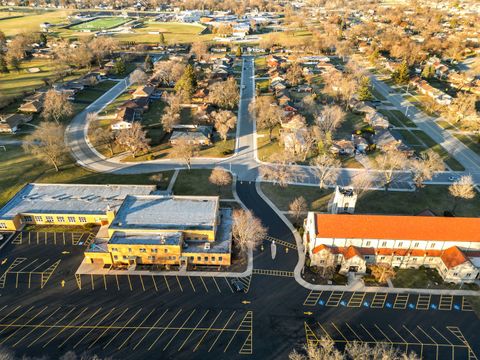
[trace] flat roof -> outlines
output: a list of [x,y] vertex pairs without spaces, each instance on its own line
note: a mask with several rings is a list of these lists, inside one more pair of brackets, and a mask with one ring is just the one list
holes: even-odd
[[118,245],[116,244],[125,245],[180,245],[182,238],[182,232],[164,232],[148,233],[126,234],[118,232],[115,232],[107,244],[112,245]]
[[377,239],[404,240],[443,241],[476,242],[480,242],[480,218],[421,216],[405,216],[371,215],[329,214],[325,214],[315,213],[315,225],[316,237],[321,238]]
[[116,209],[120,207],[127,195],[146,195],[155,190],[155,186],[135,185],[106,185],[84,184],[48,184],[30,183],[21,189],[4,207],[0,209],[0,219],[11,219],[20,213],[57,214],[104,214],[107,208]]
[[123,229],[190,230],[212,230],[216,221],[219,198],[216,196],[203,197],[199,196],[163,196],[151,195],[149,196],[127,196],[118,211],[115,218],[110,227],[112,229]]

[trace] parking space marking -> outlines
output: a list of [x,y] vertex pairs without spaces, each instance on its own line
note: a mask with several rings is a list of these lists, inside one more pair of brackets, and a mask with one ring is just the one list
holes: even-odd
[[209,292],[208,288],[202,276],[199,277],[207,293]]
[[233,317],[235,315],[236,311],[232,311],[234,312],[232,314],[223,327],[219,332],[213,343],[211,345],[208,351],[209,352],[210,352],[222,334],[226,328]]
[[177,281],[181,291],[183,292],[183,288],[180,281],[178,276],[175,276],[175,277]]
[[169,342],[167,343],[163,349],[163,351],[165,351],[174,339],[178,334],[185,326],[190,319],[196,311],[196,309],[193,309],[189,316],[187,318],[177,330],[174,335],[170,338]]
[[145,288],[142,275],[139,276],[143,291],[145,291]]
[[360,307],[362,304],[365,297],[366,293],[362,292],[354,292],[349,300],[348,304],[346,305],[349,307]]
[[117,290],[120,291],[120,288],[118,276],[116,273],[115,276],[117,286]]
[[395,309],[404,309],[407,307],[409,296],[409,294],[397,294],[395,300],[393,307]]
[[420,345],[420,358],[423,358],[423,353],[424,345],[409,329],[404,325],[401,326],[418,342],[416,343]]
[[[160,334],[158,335],[149,347],[148,350],[150,351],[160,338],[170,326],[173,322],[178,316],[182,311],[182,309],[180,309],[170,321],[167,325],[168,326],[164,327]],[[163,318],[163,315],[162,316]]]
[[374,325],[377,329],[385,338],[390,344],[393,344],[392,340],[387,336],[385,332],[380,329],[377,324],[374,324]]
[[89,317],[78,327],[75,328],[73,333],[68,336],[58,347],[59,348],[60,348],[81,329],[103,308],[99,308]]
[[451,310],[453,305],[453,296],[451,295],[441,295],[439,300],[439,304],[438,309],[441,310]]
[[133,291],[132,285],[131,281],[130,276],[131,275],[127,274],[127,277],[129,285],[130,291]]
[[12,326],[14,326],[16,322],[22,318],[24,316],[31,310],[35,307],[31,306],[29,309],[23,312],[18,316],[20,317],[15,318],[12,323],[9,323],[5,328],[0,331],[0,334],[3,334],[5,330],[6,330]]
[[85,339],[95,330],[96,330],[104,320],[108,318],[108,317],[115,309],[115,307],[114,307],[105,315],[92,327],[90,329],[81,339],[77,341],[77,343],[73,346],[73,350],[74,349]]
[[54,311],[52,313],[36,326],[34,327],[29,331],[22,337],[11,346],[14,347],[18,345],[18,344],[32,333],[37,329],[43,325],[49,319],[62,308],[60,307],[59,307]]
[[93,291],[94,289],[94,283],[93,274],[90,275],[91,279],[91,285]]
[[279,245],[296,250],[297,250],[297,248],[296,244],[292,244],[292,243],[281,240],[270,236],[266,236],[265,239],[266,240],[272,242],[274,242]]
[[330,295],[328,301],[327,299],[326,306],[328,306],[337,307],[339,304],[344,293],[343,291],[333,291]]
[[318,302],[319,299],[323,292],[324,291],[312,290],[311,290],[309,294],[307,296],[303,304],[305,306],[315,306]]
[[224,279],[232,293],[234,293],[234,291],[230,283],[225,276]]
[[473,311],[473,309],[469,302],[466,300],[465,296],[462,296],[462,311]]
[[20,305],[18,306],[11,311],[1,319],[0,318],[0,323],[1,323],[13,313],[21,307]]
[[192,280],[190,276],[187,276],[191,285],[192,288],[195,293],[196,291],[196,290],[193,284]]
[[477,357],[473,350],[461,331],[458,327],[448,326],[447,325],[447,329],[455,336],[467,347],[468,351],[468,359],[470,360],[472,359],[477,360]]
[[[12,337],[16,334],[22,329],[26,326],[30,324],[33,320],[43,313],[48,307],[49,306],[45,306],[43,309],[38,312],[25,323],[16,328],[16,330],[11,333],[8,337],[4,338],[0,341],[0,345]],[[23,313],[10,324],[4,328],[0,334],[4,332],[4,331],[12,326],[25,315],[28,313],[33,306],[27,311],[27,312]]]
[[191,330],[189,334],[181,345],[178,349],[177,351],[181,351],[181,350],[190,338],[193,333],[197,330],[200,324],[209,312],[211,310],[206,310],[205,314],[203,316],[198,322],[192,330]]
[[105,290],[107,290],[107,285],[106,278],[105,274],[103,274],[103,278],[104,286]]
[[452,345],[454,344],[449,340],[439,331],[433,326],[432,325],[432,329],[436,332],[444,339],[445,339],[446,342]]
[[88,348],[89,349],[92,347],[106,334],[116,323],[128,310],[130,308],[125,308],[122,313],[116,317],[114,321],[108,326],[107,326],[101,334],[95,338],[95,340],[91,343],[90,344]]
[[62,321],[73,312],[76,308],[77,307],[73,307],[70,311],[63,315],[58,321],[54,323],[52,327],[46,329],[41,335],[36,337],[27,347],[28,348],[30,348],[32,346],[39,340],[49,332],[52,328],[56,328],[61,321]]
[[[133,348],[133,350],[134,350],[142,343],[145,338],[149,335],[153,328],[155,328],[162,319],[164,316],[168,311],[168,309],[166,309],[162,315],[157,319],[151,328],[149,328],[142,338],[139,341]],[[180,309],[179,313],[181,311]]]
[[164,279],[169,292],[170,292],[170,287],[166,276],[164,276]]
[[129,318],[129,319],[123,326],[118,329],[117,330],[113,337],[104,345],[103,349],[105,350],[116,338],[134,319],[141,311],[142,309],[141,307],[133,316]]
[[294,273],[290,271],[275,270],[267,269],[253,269],[252,272],[252,274],[263,275],[275,276],[282,277],[294,277]]
[[156,309],[153,309],[142,321],[131,333],[117,349],[120,350],[133,336],[139,329],[139,328],[143,326],[143,325],[151,315]]
[[383,308],[387,298],[388,294],[386,293],[375,293],[374,297],[371,303],[370,308]]
[[335,329],[346,342],[348,342],[348,340],[336,325],[333,322],[331,323],[332,325]]
[[44,348],[49,344],[57,337],[61,334],[75,322],[88,308],[86,307],[73,319],[65,326],[61,328],[59,332],[46,343],[43,345],[43,349]]
[[395,332],[395,333],[403,342],[407,344],[408,342],[396,331],[398,330],[395,330],[390,324],[388,325],[393,332]]
[[156,292],[158,292],[158,288],[155,280],[155,276],[153,274],[152,276],[152,281]]
[[215,277],[212,277],[212,279],[216,286],[220,294],[222,292],[218,284],[215,279]]
[[193,350],[193,352],[195,352],[203,341],[206,336],[211,330],[216,321],[221,314],[222,312],[222,310],[221,309],[215,318],[210,325],[208,329],[206,329],[203,335],[200,339],[197,344]]
[[431,298],[431,294],[420,294],[418,297],[416,307],[417,310],[428,310],[430,305]]
[[349,328],[349,329],[355,336],[358,340],[359,341],[361,341],[361,339],[351,326],[347,323],[344,324]]
[[252,311],[247,311],[247,312],[242,320],[234,332],[232,336],[226,346],[224,350],[224,354],[227,351],[230,345],[235,337],[239,331],[244,331],[246,330],[251,332],[252,323],[252,319],[253,315]]
[[360,325],[367,334],[371,337],[374,342],[374,343],[378,343],[377,339],[367,330],[363,324],[360,324]]

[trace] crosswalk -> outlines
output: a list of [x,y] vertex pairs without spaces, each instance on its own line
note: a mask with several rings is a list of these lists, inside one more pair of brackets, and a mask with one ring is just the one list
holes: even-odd
[[294,277],[294,273],[290,271],[277,270],[263,269],[253,269],[252,272],[252,274],[262,275],[266,275],[284,277]]

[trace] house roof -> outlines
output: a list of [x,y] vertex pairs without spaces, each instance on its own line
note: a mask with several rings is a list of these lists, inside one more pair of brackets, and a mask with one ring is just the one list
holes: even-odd
[[390,239],[409,240],[427,240],[473,242],[480,242],[480,233],[478,229],[480,226],[480,218],[452,217],[405,216],[375,215],[320,214],[318,212],[315,216],[316,236],[320,238]]
[[445,250],[441,256],[441,258],[447,268],[451,269],[470,260],[468,258],[456,245]]
[[343,253],[346,260],[350,259],[357,256],[362,258],[362,254],[357,247],[353,246],[349,246],[344,253]]

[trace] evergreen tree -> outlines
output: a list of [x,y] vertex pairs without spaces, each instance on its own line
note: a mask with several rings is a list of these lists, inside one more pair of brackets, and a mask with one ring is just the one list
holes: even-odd
[[118,58],[115,62],[113,70],[116,75],[124,74],[126,72],[126,68],[124,59],[122,58]]
[[392,75],[392,79],[394,80],[396,84],[406,84],[409,82],[410,76],[410,71],[407,63],[405,59],[400,66],[396,70]]
[[144,68],[146,72],[148,72],[152,71],[153,67],[154,66],[153,61],[149,55],[147,55],[144,62]]
[[190,99],[195,90],[197,85],[197,81],[195,73],[193,66],[189,64],[185,69],[184,73],[182,75],[175,85],[175,91],[180,94],[184,95],[188,99]]
[[425,66],[422,71],[421,76],[422,78],[426,78],[427,79],[433,77],[435,73],[435,70],[433,66],[431,65],[425,65]]
[[159,36],[159,44],[161,45],[165,45],[166,41],[165,40],[164,34],[162,33],[160,33]]
[[39,37],[41,44],[42,42],[45,46],[47,43],[47,37],[44,33],[40,33],[40,37]]
[[372,99],[373,97],[371,90],[371,81],[369,77],[365,76],[363,77],[362,77],[360,81],[360,85],[358,91],[358,97],[360,101],[367,101]]
[[9,71],[7,65],[7,63],[5,59],[4,55],[0,54],[0,73],[8,73]]

